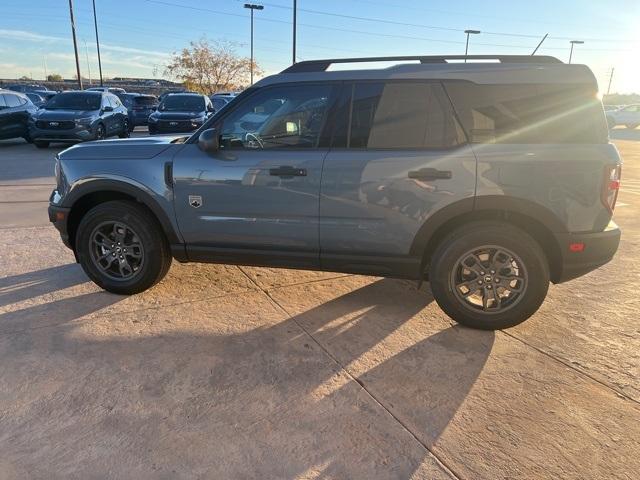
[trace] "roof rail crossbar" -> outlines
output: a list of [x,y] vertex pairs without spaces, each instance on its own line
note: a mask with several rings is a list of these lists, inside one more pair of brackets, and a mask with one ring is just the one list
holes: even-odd
[[547,63],[563,63],[558,59],[552,56],[532,55],[448,55],[444,56],[405,56],[371,57],[345,58],[302,61],[294,64],[282,71],[281,73],[293,73],[316,72],[326,71],[331,64],[347,63],[405,61],[416,60],[423,64],[438,63],[446,63],[450,60],[497,60],[501,63],[532,63],[536,64]]

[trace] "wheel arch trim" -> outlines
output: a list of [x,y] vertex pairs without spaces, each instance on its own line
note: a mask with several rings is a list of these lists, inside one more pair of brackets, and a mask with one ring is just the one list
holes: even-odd
[[[422,257],[421,271],[423,271],[434,248],[433,242],[441,237],[442,233],[458,226],[458,220],[465,220],[469,221],[487,219],[497,219],[512,223],[521,228],[518,223],[509,221],[509,214],[514,214],[524,218],[531,218],[536,225],[532,225],[532,232],[528,232],[540,243],[548,243],[553,241],[553,234],[560,233],[569,233],[566,225],[550,210],[529,200],[513,197],[497,195],[464,199],[449,205],[438,211],[426,220],[415,236],[410,251],[410,255],[416,257]],[[555,279],[556,273],[553,263],[559,260],[559,246],[556,242],[547,253],[552,275]],[[537,228],[538,225],[544,228],[543,239],[537,238],[541,235]]]
[[[159,195],[145,185],[127,177],[112,175],[104,175],[98,178],[83,178],[76,181],[64,197],[60,206],[72,209],[83,198],[91,194],[103,192],[117,192],[131,197],[149,209],[159,222],[170,243],[183,243],[179,230],[175,221],[157,199]],[[163,201],[172,208],[173,199],[162,196]]]

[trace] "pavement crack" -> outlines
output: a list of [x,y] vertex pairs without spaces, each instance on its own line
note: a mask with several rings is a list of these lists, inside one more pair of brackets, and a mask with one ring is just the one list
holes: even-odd
[[559,363],[577,373],[597,383],[616,394],[616,395],[632,402],[640,406],[640,401],[631,397],[624,392],[584,371],[584,370],[577,368],[570,363],[563,360],[540,348],[527,342],[527,341],[515,335],[504,330],[500,330],[499,332],[523,344],[528,347],[533,349],[558,363]]
[[339,367],[342,372],[352,381],[358,384],[371,400],[388,414],[407,433],[420,445],[431,454],[440,467],[453,478],[460,480],[465,478],[445,461],[441,458],[424,442],[397,416],[378,399],[371,390],[369,390],[363,381],[351,374],[347,368],[309,331],[296,319],[296,316],[291,313],[272,296],[268,290],[262,287],[242,269],[239,265],[238,268],[267,298],[271,302],[278,308],[287,315],[288,319],[293,321],[325,354],[333,363]]

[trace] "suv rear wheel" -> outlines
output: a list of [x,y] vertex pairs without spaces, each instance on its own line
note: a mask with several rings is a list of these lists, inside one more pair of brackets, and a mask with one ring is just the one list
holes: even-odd
[[549,269],[546,257],[537,242],[523,231],[507,224],[496,222],[474,222],[452,232],[440,243],[433,255],[429,271],[431,286],[435,300],[445,313],[459,323],[473,328],[492,330],[515,326],[533,315],[545,299],[549,283]]
[[76,249],[80,264],[91,280],[104,289],[117,294],[134,294],[146,290],[161,280],[168,272],[172,259],[168,243],[160,227],[146,210],[134,202],[120,201],[112,201],[97,205],[83,216],[76,235]]

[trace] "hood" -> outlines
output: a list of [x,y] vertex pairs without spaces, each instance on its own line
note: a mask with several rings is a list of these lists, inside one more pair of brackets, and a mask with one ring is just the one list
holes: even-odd
[[[181,111],[156,111],[153,117],[159,120],[189,120],[193,118],[201,117],[206,115],[206,112],[202,111],[201,112]],[[196,115],[193,114],[196,113]]]
[[160,136],[140,138],[94,141],[96,142],[87,142],[75,145],[61,152],[59,156],[62,160],[77,159],[149,159],[159,154],[171,146],[174,140],[184,137],[186,135],[174,135],[172,136]]
[[97,110],[81,111],[83,110],[51,110],[41,109],[37,111],[36,120],[74,120],[80,118],[85,118],[91,116],[98,116]]

